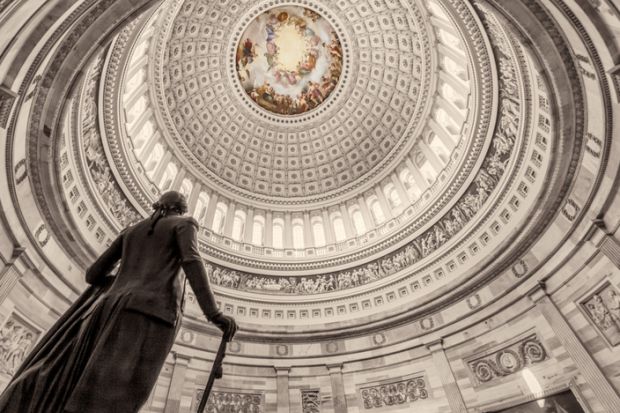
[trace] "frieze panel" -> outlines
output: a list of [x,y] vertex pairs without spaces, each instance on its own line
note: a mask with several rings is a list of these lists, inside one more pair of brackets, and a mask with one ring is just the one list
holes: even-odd
[[389,383],[385,383],[362,387],[359,390],[363,405],[366,410],[382,408],[388,406],[402,405],[429,398],[429,394],[426,388],[426,382],[424,376],[419,376]]
[[8,318],[0,330],[0,373],[4,373],[10,375],[14,374],[30,351],[38,339],[40,332],[17,315],[13,313]]
[[320,413],[321,409],[321,403],[320,394],[319,390],[301,390],[302,413]]
[[[264,413],[264,397],[262,393],[248,393],[229,391],[212,391],[207,401],[204,413]],[[201,401],[203,394],[203,390],[201,389],[196,391],[196,396],[195,408],[196,410]]]
[[580,300],[579,306],[589,321],[607,341],[612,346],[617,346],[620,342],[620,294],[616,288],[608,281],[604,283],[593,292],[587,295]]
[[519,371],[528,366],[542,362],[548,358],[546,350],[536,335],[537,334],[533,334],[525,338],[491,353],[467,362],[468,366],[478,383],[486,383],[498,378],[510,375]]
[[116,181],[106,157],[98,125],[98,89],[103,61],[103,55],[100,55],[89,71],[82,93],[80,122],[79,126],[82,149],[84,153],[89,173],[95,185],[96,192],[101,199],[108,212],[118,221],[122,228],[142,218],[129,202]]

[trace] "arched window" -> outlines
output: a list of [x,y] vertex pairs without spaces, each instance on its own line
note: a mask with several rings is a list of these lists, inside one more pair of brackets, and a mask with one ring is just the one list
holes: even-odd
[[372,215],[374,220],[377,225],[380,224],[385,221],[385,216],[380,204],[376,196],[372,195],[368,200],[368,203],[369,209]]
[[357,234],[360,235],[364,234],[367,230],[366,225],[364,221],[363,216],[360,209],[358,205],[354,205],[350,208],[349,212],[355,228]]
[[177,175],[178,171],[177,165],[173,163],[169,163],[166,168],[160,182],[160,189],[162,192],[169,191]]
[[218,202],[214,216],[212,230],[220,234],[223,232],[228,206],[222,202]]
[[331,218],[334,231],[335,240],[339,242],[346,240],[346,232],[343,219],[340,213],[334,213]]
[[273,220],[272,239],[273,247],[279,249],[283,249],[284,239],[284,223],[281,218],[277,218]]
[[265,219],[260,215],[255,215],[253,219],[252,238],[252,243],[256,245],[262,246],[264,242],[264,237]]
[[231,237],[237,241],[241,241],[243,237],[244,233],[246,217],[246,213],[241,210],[237,210],[233,219],[233,223]]
[[163,146],[158,142],[154,147],[148,158],[145,167],[145,171],[151,180],[153,177],[154,173],[157,168],[157,166],[163,157],[164,153]]
[[198,198],[196,205],[194,209],[193,217],[198,221],[199,225],[204,226],[206,225],[206,221],[205,223],[208,208],[209,200],[209,195],[205,192],[201,192]]
[[415,201],[421,196],[421,191],[409,169],[405,169],[400,173],[399,178],[408,193],[408,194],[412,196]]
[[399,196],[394,185],[390,183],[384,188],[384,192],[387,199],[390,204],[391,208],[396,208],[402,204],[402,201]]
[[186,196],[186,198],[189,202],[189,198],[191,194],[193,186],[193,184],[189,178],[185,178],[182,182],[179,192]]
[[304,232],[304,225],[303,220],[299,219],[293,219],[292,224],[293,246],[296,249],[302,249],[305,247]]
[[315,247],[321,247],[325,245],[326,241],[324,227],[322,219],[319,217],[314,217],[312,220],[312,228],[314,240]]

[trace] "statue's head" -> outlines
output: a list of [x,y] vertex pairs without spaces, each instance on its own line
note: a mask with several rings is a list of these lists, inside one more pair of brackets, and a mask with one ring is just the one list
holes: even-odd
[[160,210],[167,212],[176,212],[180,214],[184,214],[188,212],[188,206],[186,198],[182,193],[175,191],[167,191],[160,196],[159,200],[152,205],[152,206],[155,211]]

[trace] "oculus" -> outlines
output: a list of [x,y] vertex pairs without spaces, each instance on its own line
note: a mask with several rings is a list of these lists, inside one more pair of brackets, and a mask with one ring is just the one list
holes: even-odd
[[342,47],[335,31],[327,20],[312,10],[298,6],[284,6],[271,9],[259,15],[250,23],[241,37],[237,48],[236,65],[238,77],[244,89],[253,101],[270,112],[282,115],[295,115],[307,112],[321,105],[337,86],[342,72]]

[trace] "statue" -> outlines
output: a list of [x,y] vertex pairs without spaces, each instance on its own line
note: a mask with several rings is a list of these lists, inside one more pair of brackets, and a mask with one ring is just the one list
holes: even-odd
[[[137,412],[146,401],[173,344],[180,324],[184,285],[180,271],[182,267],[201,309],[206,317],[231,338],[237,329],[234,319],[223,314],[217,307],[197,245],[198,224],[193,218],[181,216],[188,211],[185,197],[178,192],[171,191],[163,194],[153,206],[154,212],[152,216],[126,228],[86,272],[86,280],[91,286],[50,330],[24,362],[0,398],[0,412]],[[19,359],[32,342],[32,337],[25,336],[8,355],[9,361]],[[120,267],[115,277],[107,276],[120,259]]]

